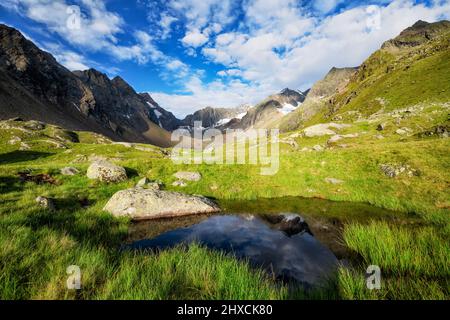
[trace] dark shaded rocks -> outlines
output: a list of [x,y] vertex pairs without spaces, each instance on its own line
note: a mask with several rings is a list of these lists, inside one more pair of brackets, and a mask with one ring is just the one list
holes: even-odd
[[53,200],[49,198],[41,196],[38,196],[35,200],[38,204],[41,207],[49,211],[53,211],[52,212],[56,210],[56,208]]
[[266,221],[270,223],[272,228],[279,230],[286,234],[287,236],[291,237],[297,234],[305,232],[313,235],[308,225],[303,218],[297,215],[293,214],[283,214],[281,215],[263,215],[262,218]]
[[411,166],[403,164],[381,164],[380,167],[381,171],[387,176],[391,178],[395,178],[401,175],[404,175],[409,177],[418,176],[421,174],[418,170],[412,168]]
[[39,185],[44,184],[48,184],[57,185],[58,183],[55,179],[48,174],[42,174],[32,175],[29,171],[25,171],[23,172],[19,172],[18,175],[21,182],[32,182]]

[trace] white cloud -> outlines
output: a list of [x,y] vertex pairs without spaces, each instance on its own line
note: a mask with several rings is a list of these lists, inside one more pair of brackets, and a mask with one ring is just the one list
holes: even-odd
[[61,51],[54,53],[54,56],[58,62],[64,66],[68,69],[72,71],[77,70],[86,70],[90,68],[88,65],[89,63],[83,56],[79,54],[72,51],[66,50],[62,51]]
[[[172,112],[176,116],[181,118],[197,110],[208,106],[219,107],[235,107],[247,103],[255,103],[260,101],[265,98],[265,93],[259,91],[260,87],[246,84],[237,79],[227,82],[217,80],[207,84],[203,82],[199,76],[192,76],[185,84],[185,91],[177,94],[169,94],[161,92],[150,92],[151,96],[164,108]],[[253,97],[249,102],[248,97]]]
[[208,42],[211,37],[220,32],[235,19],[232,10],[236,1],[230,0],[169,0],[166,5],[174,12],[184,20],[186,27],[186,32],[184,36],[181,40],[184,46],[197,48]]
[[[185,93],[172,95],[161,93],[151,93],[162,105],[178,115],[183,115],[209,105],[225,107],[236,106],[243,103],[255,103],[285,87],[296,89],[306,89],[322,77],[334,66],[339,67],[358,66],[385,41],[396,36],[403,30],[420,19],[433,22],[450,16],[450,2],[435,2],[430,7],[411,0],[394,0],[389,5],[378,7],[380,16],[380,28],[370,28],[368,22],[373,12],[367,11],[367,6],[358,6],[340,13],[323,18],[319,17],[312,17],[297,5],[298,1],[250,0],[245,2],[245,19],[239,28],[217,35],[214,42],[203,48],[201,52],[206,59],[226,67],[217,73],[219,79],[209,83],[203,83],[200,78],[191,79],[185,86]],[[339,1],[321,2],[323,11],[332,11]]]
[[[107,9],[104,1],[96,0],[79,0],[81,11],[79,28],[71,28],[70,19],[74,17],[69,5],[65,0],[6,0],[9,2],[0,4],[25,16],[46,26],[48,30],[57,34],[66,41],[75,47],[80,47],[92,52],[102,51],[112,56],[119,61],[132,60],[140,64],[151,62],[162,68],[161,74],[162,78],[168,79],[170,74],[165,69],[175,73],[175,78],[185,77],[189,68],[178,59],[166,55],[154,44],[154,38],[144,31],[140,30],[126,30],[127,33],[131,33],[134,38],[134,43],[125,45],[120,43],[119,36],[125,33],[126,25],[121,16]],[[101,66],[94,62],[88,61],[80,55],[72,51],[65,49],[53,46],[47,50],[55,55],[58,61],[70,69],[87,69],[88,65],[97,67]],[[176,21],[175,17],[167,15],[162,18],[163,35],[168,35],[171,24]],[[105,68],[113,73],[117,68]]]
[[197,47],[201,46],[207,42],[209,38],[204,34],[197,30],[191,30],[193,31],[188,31],[184,37],[181,41],[186,46]]
[[[43,24],[52,32],[56,33],[73,46],[81,47],[90,51],[102,51],[107,53],[120,60],[134,60],[140,64],[144,64],[150,61],[154,63],[164,64],[171,60],[170,58],[165,56],[153,43],[153,38],[146,32],[139,30],[133,32],[135,43],[130,45],[123,45],[119,44],[119,35],[124,34],[125,24],[121,16],[107,9],[104,2],[99,0],[80,0],[79,4],[81,9],[80,22],[79,28],[72,28],[70,22],[72,18],[77,19],[69,9],[70,5],[64,0],[7,0],[15,4],[11,8],[33,20]],[[170,25],[170,19],[164,22]]]
[[[373,52],[379,48],[383,41],[394,37],[401,31],[420,19],[435,21],[450,14],[449,3],[429,7],[406,0],[397,0],[385,7],[379,7],[381,25],[379,29],[368,29],[367,21],[370,17],[364,5],[321,20],[314,20],[303,15],[298,7],[295,7],[291,1],[278,1],[258,0],[248,2],[246,17],[246,22],[249,27],[249,33],[230,32],[219,35],[213,45],[203,49],[202,53],[213,62],[240,70],[242,78],[267,89],[267,96],[283,87],[301,88],[305,89],[318,79],[322,78],[331,67],[357,66]],[[302,26],[292,31],[290,24]],[[218,76],[224,76],[227,72],[222,72]]]
[[339,4],[343,2],[343,0],[318,0],[314,1],[314,8],[318,10],[323,13],[327,13],[335,9]]
[[216,73],[220,76],[223,77],[240,77],[242,75],[242,71],[238,69],[230,69],[226,70],[222,70]]
[[169,37],[172,30],[172,24],[176,22],[178,19],[168,14],[165,13],[161,14],[161,15],[159,24],[162,29],[161,34],[161,39],[166,39]]

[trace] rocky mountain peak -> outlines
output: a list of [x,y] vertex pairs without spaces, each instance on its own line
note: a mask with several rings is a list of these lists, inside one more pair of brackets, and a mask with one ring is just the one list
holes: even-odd
[[399,49],[419,46],[429,41],[434,39],[442,34],[450,31],[450,22],[446,20],[441,21],[433,23],[430,23],[420,20],[415,23],[415,24],[401,32],[400,35],[393,39],[385,42],[382,46],[383,49],[390,48],[395,48]]
[[110,80],[107,75],[95,69],[92,68],[87,70],[81,71],[73,71],[73,75],[74,74],[84,82],[87,82],[102,86],[106,86],[110,85]]
[[129,94],[136,94],[135,90],[122,78],[120,76],[116,76],[116,77],[112,79],[112,83],[117,87],[123,92]]
[[133,88],[120,77],[110,80],[106,74],[94,69],[72,72],[60,65],[52,55],[40,49],[15,29],[4,25],[0,25],[0,119],[5,118],[20,117],[24,119],[37,120],[56,125],[72,130],[94,131],[116,140],[151,143],[162,146],[170,146],[170,134],[159,126],[158,118],[153,111],[149,109],[143,98],[135,92]]
[[415,28],[415,29],[427,27],[431,24],[427,22],[422,20],[418,20],[411,28]]
[[352,75],[354,75],[358,68],[341,68],[333,67],[327,74],[324,79],[317,81],[311,89],[308,94],[308,98],[322,98],[330,96],[336,93],[345,87],[350,79]]

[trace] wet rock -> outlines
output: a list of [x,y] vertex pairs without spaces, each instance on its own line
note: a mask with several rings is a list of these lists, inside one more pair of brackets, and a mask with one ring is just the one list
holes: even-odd
[[312,233],[308,225],[303,218],[295,214],[283,214],[279,215],[262,215],[261,217],[266,221],[270,223],[274,229],[280,230],[288,236],[291,237],[297,234],[305,232],[311,234]]
[[92,163],[89,167],[87,171],[87,178],[92,179],[98,180],[103,182],[112,183],[125,181],[127,178],[126,170],[123,167],[115,165],[107,161],[103,160],[99,160]]
[[45,209],[51,211],[55,211],[56,209],[53,200],[49,198],[41,196],[40,196],[35,199],[35,200],[39,205],[40,206]]
[[200,173],[198,172],[181,172],[181,171],[174,174],[175,177],[180,180],[192,181],[196,182],[201,180],[202,177]]
[[65,167],[60,170],[61,174],[67,176],[73,176],[78,174],[79,172],[79,170],[73,167]]
[[109,212],[115,216],[127,216],[133,219],[147,219],[171,217],[182,216],[196,214],[202,214],[219,212],[220,208],[215,202],[205,197],[188,195],[176,192],[171,192],[138,188],[134,188],[117,192],[108,202],[104,208],[104,210]]

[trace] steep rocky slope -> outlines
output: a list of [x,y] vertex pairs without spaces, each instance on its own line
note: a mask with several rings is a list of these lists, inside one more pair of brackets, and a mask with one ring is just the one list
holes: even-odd
[[302,92],[293,90],[286,88],[277,94],[270,96],[256,106],[250,109],[244,117],[240,120],[236,120],[229,123],[226,128],[240,129],[259,128],[270,128],[274,127],[274,124],[288,114],[295,111],[305,100],[308,92]]
[[152,109],[154,114],[156,117],[155,122],[162,128],[168,131],[172,131],[178,128],[182,124],[181,120],[177,118],[170,112],[159,106],[159,104],[147,93],[139,93],[144,99],[147,105]]
[[381,49],[372,54],[361,66],[344,89],[334,95],[329,101],[324,112],[311,122],[325,121],[332,119],[340,119],[352,121],[364,118],[375,114],[379,114],[405,108],[416,108],[419,104],[446,103],[450,101],[450,22],[446,21],[431,23],[420,21],[405,30],[397,37],[384,43]]
[[250,109],[250,105],[243,105],[236,108],[217,108],[207,107],[203,109],[199,110],[192,114],[187,116],[181,121],[181,125],[188,127],[193,127],[195,121],[201,121],[203,127],[207,128],[221,126],[225,125],[233,119],[241,119],[247,112]]
[[345,89],[352,75],[354,75],[358,68],[332,68],[325,77],[325,78],[315,83],[309,92],[303,104],[293,112],[287,115],[274,124],[274,126],[278,127],[283,131],[287,131],[294,130],[301,126],[306,121],[318,113],[326,109],[326,106],[329,101],[331,96]]
[[93,69],[81,72],[71,72],[59,64],[52,55],[41,50],[18,31],[5,25],[0,25],[0,119],[5,119],[17,117],[42,121],[58,125],[71,130],[83,130],[97,132],[116,140],[152,143],[161,146],[170,146],[170,140],[169,133],[155,124],[158,119],[152,110],[138,94],[121,78],[110,79],[105,75]]

